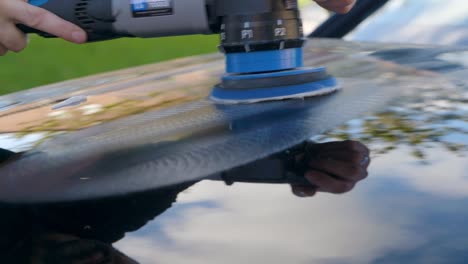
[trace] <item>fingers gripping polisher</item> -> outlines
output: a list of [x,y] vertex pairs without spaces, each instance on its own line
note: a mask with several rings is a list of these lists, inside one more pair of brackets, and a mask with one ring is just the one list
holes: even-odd
[[[210,99],[220,103],[247,103],[294,98],[301,98],[329,93],[338,89],[337,80],[326,73],[326,68],[303,68],[303,50],[304,40],[297,0],[134,0],[30,0],[29,3],[48,10],[65,19],[80,26],[88,33],[88,41],[98,41],[124,37],[140,37],[144,38],[179,35],[219,33],[221,38],[220,50],[226,55],[226,73],[219,84],[213,88]],[[17,26],[26,33],[37,33],[45,37],[55,37],[22,25]]]

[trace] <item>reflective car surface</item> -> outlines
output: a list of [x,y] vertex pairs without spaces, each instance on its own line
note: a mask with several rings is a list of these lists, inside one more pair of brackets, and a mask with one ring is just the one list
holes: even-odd
[[0,196],[1,206],[0,245],[1,263],[446,263],[465,263],[467,258],[468,221],[468,48],[459,47],[349,42],[340,40],[313,39],[306,48],[306,65],[325,65],[344,87],[341,91],[324,97],[246,105],[216,105],[205,98],[223,71],[221,56],[211,55],[146,66],[67,82],[0,97]]
[[[466,219],[467,113],[466,68],[458,62],[464,51],[447,49],[439,50],[411,47],[411,51],[427,55],[426,61],[436,60],[439,66],[442,62],[453,67],[442,67],[443,73],[418,70],[383,59],[407,47],[356,44],[327,40],[315,40],[309,45],[310,54],[321,54],[321,62],[329,65],[330,70],[353,89],[351,85],[362,86],[369,83],[376,71],[381,71],[378,80],[384,89],[394,89],[401,93],[379,112],[370,112],[347,122],[340,128],[313,138],[317,141],[359,140],[371,150],[372,162],[368,170],[370,175],[346,195],[337,195],[322,184],[324,193],[317,193],[315,198],[301,199],[291,194],[289,184],[266,184],[280,169],[273,166],[246,179],[257,183],[236,183],[236,178],[226,181],[234,185],[228,187],[221,181],[202,181],[173,176],[184,183],[173,188],[148,191],[139,195],[98,201],[44,206],[6,206],[4,215],[10,215],[5,232],[17,230],[6,244],[14,244],[17,232],[37,238],[34,249],[58,258],[62,243],[73,241],[79,247],[104,250],[116,258],[122,254],[117,249],[141,263],[206,262],[244,262],[341,263],[397,262],[406,261],[424,263],[429,259],[459,262],[465,258]],[[61,150],[50,143],[66,136],[63,131],[73,131],[79,123],[70,124],[59,116],[75,111],[85,116],[82,104],[59,110],[61,114],[44,114],[61,125],[58,136],[38,129],[22,135],[8,133],[3,136],[4,145],[12,150],[39,149],[43,152]],[[30,193],[24,193],[26,182],[11,177],[26,177],[35,168],[17,167],[17,174],[8,175],[10,181],[17,182],[1,192],[4,200],[48,197],[36,189],[37,183],[30,187]],[[157,153],[160,147],[167,152],[171,149],[160,144],[156,149],[137,149],[124,155],[107,156],[107,163],[88,161],[87,167],[97,164],[92,171],[99,175],[102,164],[110,163],[117,168],[114,173],[126,171],[127,161]],[[158,171],[148,167],[146,171],[126,176],[150,185],[159,180]],[[240,119],[231,130],[213,131],[210,137],[232,133],[256,128],[247,118]],[[69,178],[79,167],[62,167],[55,179]],[[1,167],[2,172],[17,163],[21,164],[22,158],[14,156]],[[97,186],[115,184],[109,173]],[[361,60],[366,57],[366,64],[346,64],[347,60]],[[28,233],[31,224],[40,226],[32,233]],[[60,248],[45,247],[51,240]],[[272,134],[268,144],[274,146],[276,137]],[[80,180],[92,182],[93,173]],[[29,218],[15,217],[16,214],[27,214]],[[50,182],[50,175],[42,175],[43,179]],[[280,115],[274,121],[285,122]],[[168,163],[167,170],[177,171]],[[308,124],[313,137],[314,126]],[[85,129],[74,133],[91,133]],[[67,143],[70,147],[81,143]],[[88,188],[77,189],[87,193]],[[154,176],[152,182],[145,177]],[[244,156],[256,155],[246,152]],[[70,185],[76,189],[81,185]],[[113,242],[115,248],[108,247]]]
[[427,0],[423,1],[407,0],[390,0],[384,7],[363,23],[353,32],[346,37],[350,39],[364,41],[368,41],[409,43],[439,45],[468,45],[468,2],[461,0],[453,0],[449,1],[437,0]]

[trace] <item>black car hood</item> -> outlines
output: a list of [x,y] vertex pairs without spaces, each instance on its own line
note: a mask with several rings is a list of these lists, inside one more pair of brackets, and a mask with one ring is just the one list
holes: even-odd
[[[204,99],[222,71],[220,56],[200,57],[128,70],[0,97],[4,107],[0,119],[5,144],[13,151],[29,150],[21,156],[14,156],[0,168],[3,201],[24,203],[98,197],[141,191],[199,180],[206,176],[259,159],[292,146],[309,137],[318,142],[352,139],[361,141],[371,149],[372,159],[368,178],[346,195],[319,194],[310,200],[293,197],[286,185],[235,183],[232,187],[216,181],[202,181],[194,185],[178,185],[167,200],[147,193],[138,198],[121,197],[111,205],[94,200],[94,214],[78,203],[68,211],[54,211],[55,219],[51,220],[48,208],[34,217],[62,223],[62,229],[104,240],[141,263],[463,263],[467,257],[468,182],[467,178],[468,114],[468,49],[460,48],[416,46],[345,42],[337,40],[312,40],[307,47],[307,65],[325,64],[343,85],[343,91],[331,96],[302,101],[289,101],[247,106],[217,106]],[[86,103],[95,106],[83,108],[83,103],[54,111],[50,109],[68,97],[80,102],[80,95],[86,95]],[[18,121],[27,111],[39,115],[24,122]],[[148,93],[161,97],[156,104],[147,99]],[[84,115],[90,113],[112,112],[95,118],[94,114]],[[121,225],[109,227],[112,218]],[[177,197],[177,203],[163,213]],[[106,234],[88,231],[109,230]],[[99,211],[108,217],[97,217]]]

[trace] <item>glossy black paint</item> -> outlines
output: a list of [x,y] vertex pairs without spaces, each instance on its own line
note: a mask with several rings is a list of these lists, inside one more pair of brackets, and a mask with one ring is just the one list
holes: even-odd
[[[308,60],[325,64],[354,92],[366,86],[400,94],[396,99],[381,107],[382,111],[370,111],[327,133],[312,137],[316,142],[355,139],[365,143],[371,151],[373,160],[369,170],[369,177],[344,196],[321,193],[312,198],[299,199],[289,192],[289,185],[235,183],[230,187],[219,181],[188,182],[173,188],[150,191],[132,196],[82,202],[39,206],[3,206],[1,214],[9,216],[3,225],[6,240],[1,244],[11,246],[19,242],[18,238],[35,238],[32,248],[53,256],[63,252],[63,247],[44,247],[46,241],[62,241],[74,241],[75,248],[88,248],[128,263],[135,259],[141,263],[240,263],[428,263],[463,263],[468,256],[465,248],[468,243],[467,176],[468,127],[466,50],[460,48],[437,50],[420,46],[363,44],[326,40],[315,40],[309,47]],[[276,118],[268,119],[245,116],[209,134],[183,131],[183,137],[209,136],[210,140],[216,140],[216,135],[241,135],[274,121],[297,119],[307,101],[296,105],[282,102],[299,111],[293,116],[270,109],[262,117],[271,111]],[[125,155],[112,154],[105,158],[117,172],[126,168]],[[49,142],[63,142],[69,135],[62,135],[36,147],[43,150],[61,148]],[[138,157],[154,151],[151,147],[133,148],[132,157]],[[177,141],[166,141],[166,146],[159,144],[157,149],[172,150]],[[107,124],[75,132],[84,135]],[[354,93],[354,105],[362,104],[360,97]],[[12,255],[13,263],[20,258],[21,252]],[[278,140],[270,140],[268,145],[273,149]],[[315,100],[325,102],[336,99],[328,97]],[[17,102],[22,95],[5,99]],[[246,157],[253,158],[252,152],[243,152]],[[151,115],[142,124],[148,126]],[[25,193],[18,192],[17,196],[27,197]],[[134,121],[129,127],[135,127],[139,123]],[[249,141],[253,146],[262,142]],[[269,173],[264,173],[263,178],[269,179]],[[125,174],[136,178],[140,174]],[[56,175],[70,175],[65,171]],[[272,166],[271,174],[278,171]],[[59,238],[49,235],[59,233]],[[193,118],[199,116],[195,110]]]
[[[80,200],[139,192],[183,182],[197,180],[268,156],[296,145],[313,136],[324,132],[364,113],[381,109],[403,91],[400,84],[416,90],[423,80],[412,71],[367,57],[358,58],[330,50],[326,46],[332,42],[316,42],[307,47],[306,65],[315,66],[328,56],[338,56],[327,62],[330,72],[338,78],[343,87],[342,91],[321,97],[244,105],[218,105],[206,99],[214,76],[219,73],[220,60],[206,64],[202,62],[176,69],[179,73],[170,74],[175,69],[169,68],[163,72],[143,74],[135,79],[118,81],[105,87],[93,84],[79,91],[73,89],[69,92],[64,89],[51,97],[47,90],[47,99],[33,99],[28,103],[7,111],[4,120],[19,129],[16,133],[29,134],[47,131],[57,131],[48,134],[43,142],[12,162],[4,164],[0,169],[0,200],[11,202],[43,202]],[[154,98],[154,94],[175,93],[186,94],[193,90],[193,96],[174,100],[174,105],[144,107]],[[100,106],[104,110],[88,116],[79,109],[93,104],[98,96],[103,102],[114,93],[119,94],[119,102]],[[151,79],[152,75],[182,79],[194,69],[201,69],[193,75],[203,81],[180,86],[174,85],[170,79]],[[43,120],[36,119],[33,126],[23,126],[28,121],[12,122],[15,116],[28,118],[27,114],[30,108],[39,109],[31,115],[44,111]],[[62,100],[52,100],[58,98],[89,98],[67,108],[57,109],[56,104],[63,104]],[[53,116],[60,111],[75,111],[77,116],[69,123],[69,118],[60,119]],[[11,101],[25,101],[23,93],[4,98]],[[147,89],[138,92],[138,84],[145,82]],[[114,120],[100,121],[108,116],[114,116]],[[149,71],[144,68],[138,68],[135,73]],[[358,77],[363,71],[367,72],[365,78]],[[130,92],[141,93],[137,99]],[[193,87],[204,87],[197,91]],[[343,69],[346,64],[352,67]]]
[[468,6],[465,0],[454,0],[447,2],[436,0],[419,1],[405,0],[390,0],[386,5],[376,12],[346,37],[348,40],[363,41],[372,41],[392,43],[409,43],[435,45],[468,46],[468,40],[467,33],[468,31],[468,21],[466,18],[468,14]]

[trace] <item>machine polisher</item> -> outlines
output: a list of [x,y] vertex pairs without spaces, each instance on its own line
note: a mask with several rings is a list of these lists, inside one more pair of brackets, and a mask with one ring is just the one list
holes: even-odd
[[[252,103],[264,101],[298,98],[327,94],[338,89],[337,80],[329,75],[325,68],[303,68],[303,47],[305,42],[297,0],[121,0],[30,0],[29,3],[48,10],[63,18],[83,28],[88,33],[88,41],[99,41],[125,37],[140,37],[144,38],[196,34],[220,34],[221,43],[219,49],[225,54],[226,64],[226,71],[219,84],[213,88],[210,98],[217,103]],[[22,25],[17,26],[26,33],[37,33],[45,37],[55,37]]]

